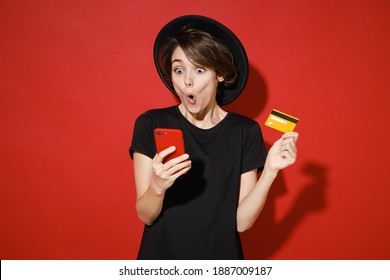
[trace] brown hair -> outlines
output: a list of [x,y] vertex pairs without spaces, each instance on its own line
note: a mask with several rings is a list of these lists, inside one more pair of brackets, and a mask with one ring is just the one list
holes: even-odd
[[177,47],[180,47],[188,58],[191,61],[195,64],[212,69],[216,72],[217,75],[224,78],[223,85],[228,87],[234,84],[237,79],[237,70],[233,56],[228,48],[226,47],[210,34],[203,31],[185,26],[173,37],[166,40],[162,45],[158,53],[158,62],[164,73],[164,78],[171,86],[172,84],[171,75],[172,61],[171,61],[173,53]]

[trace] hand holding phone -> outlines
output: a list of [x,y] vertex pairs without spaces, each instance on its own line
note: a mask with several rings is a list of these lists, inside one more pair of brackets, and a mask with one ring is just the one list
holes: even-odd
[[[171,187],[177,178],[187,173],[191,168],[191,160],[189,160],[189,155],[185,153],[184,146],[184,140],[182,131],[178,129],[156,128],[154,134],[157,152],[156,156],[153,159],[153,176],[152,180],[154,183],[150,185],[155,187],[157,193],[162,193],[170,187]],[[175,149],[172,148],[173,145]]]

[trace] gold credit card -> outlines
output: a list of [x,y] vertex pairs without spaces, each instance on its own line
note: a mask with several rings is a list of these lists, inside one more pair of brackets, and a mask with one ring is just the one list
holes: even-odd
[[280,111],[273,109],[271,113],[268,117],[265,123],[265,125],[274,129],[278,130],[282,132],[292,132],[297,124],[299,120],[299,119],[290,115],[284,113]]

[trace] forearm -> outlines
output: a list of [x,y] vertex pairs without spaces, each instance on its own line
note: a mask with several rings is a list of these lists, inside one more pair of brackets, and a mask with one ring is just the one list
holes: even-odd
[[157,219],[161,212],[166,190],[172,186],[176,179],[190,170],[191,166],[191,162],[188,158],[189,154],[184,154],[169,161],[164,165],[162,162],[164,158],[175,150],[173,146],[164,150],[152,159],[140,153],[134,153],[134,168],[135,180],[137,192],[136,209],[139,219],[149,226]]
[[266,170],[264,170],[256,184],[251,191],[240,203],[237,210],[237,231],[241,232],[245,231],[251,228],[254,223],[261,212],[264,206],[271,186],[277,175],[277,172]]
[[163,202],[165,194],[164,192],[156,192],[151,185],[147,190],[142,196],[137,199],[136,204],[136,209],[139,219],[147,225],[151,225],[157,218],[160,214],[162,209]]

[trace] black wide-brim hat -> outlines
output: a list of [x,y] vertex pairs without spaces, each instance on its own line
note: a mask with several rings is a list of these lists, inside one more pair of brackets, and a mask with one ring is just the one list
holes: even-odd
[[187,15],[175,19],[166,24],[157,35],[154,46],[154,60],[159,76],[170,91],[176,95],[176,93],[172,85],[164,77],[164,73],[161,66],[158,61],[158,53],[162,44],[169,38],[173,38],[181,28],[188,25],[196,29],[207,32],[216,38],[229,49],[233,56],[235,64],[237,68],[238,78],[234,85],[227,87],[224,86],[220,87],[220,92],[217,96],[217,101],[219,105],[225,105],[230,103],[236,99],[241,94],[245,87],[248,79],[249,71],[249,66],[246,52],[242,44],[236,35],[224,25],[210,18],[198,15]]

